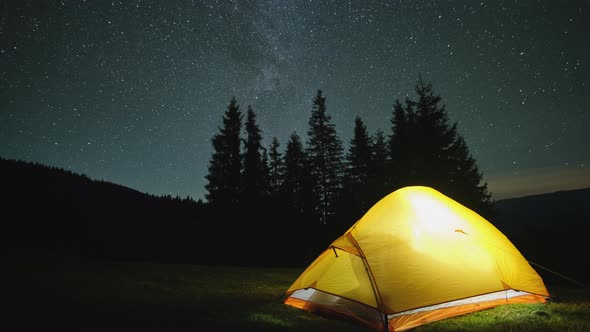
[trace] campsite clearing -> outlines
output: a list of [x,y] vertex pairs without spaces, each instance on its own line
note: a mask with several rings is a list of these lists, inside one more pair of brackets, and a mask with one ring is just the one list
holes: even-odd
[[[3,326],[8,331],[29,331],[41,328],[65,331],[227,331],[349,331],[366,332],[371,330],[356,324],[323,318],[281,303],[284,292],[304,268],[210,267],[186,264],[168,264],[89,261],[85,259],[50,257],[22,257],[17,260],[13,258],[6,261],[2,279],[4,308]],[[554,299],[547,304],[513,305],[503,306],[420,326],[415,331],[590,331],[590,290],[554,288],[547,286]]]

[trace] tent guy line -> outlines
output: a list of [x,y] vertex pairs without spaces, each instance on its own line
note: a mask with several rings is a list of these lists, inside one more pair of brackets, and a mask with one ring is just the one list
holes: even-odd
[[555,275],[565,279],[566,280],[570,281],[582,287],[587,288],[588,286],[572,278],[559,273],[545,267],[541,265],[536,263],[529,260],[527,260],[528,263],[534,265],[547,271],[554,274]]

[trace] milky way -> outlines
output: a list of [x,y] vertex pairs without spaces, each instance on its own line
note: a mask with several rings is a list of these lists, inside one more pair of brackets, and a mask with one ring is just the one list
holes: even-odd
[[346,148],[351,138],[355,116],[360,115],[371,134],[380,129],[390,135],[392,103],[414,96],[413,88],[420,74],[442,98],[451,121],[456,122],[495,198],[537,191],[590,186],[590,88],[590,49],[587,34],[590,29],[590,5],[584,1],[185,1],[9,1],[1,1],[0,42],[0,157],[45,163],[157,195],[204,197],[208,162],[212,152],[211,139],[222,124],[222,116],[231,97],[235,96],[243,111],[251,104],[267,145],[276,136],[284,149],[290,134],[295,131],[305,139],[314,93],[320,88],[327,97],[327,109]]

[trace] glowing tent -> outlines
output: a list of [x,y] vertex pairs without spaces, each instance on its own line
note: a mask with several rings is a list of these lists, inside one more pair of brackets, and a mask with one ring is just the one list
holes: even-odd
[[286,292],[284,302],[289,305],[326,316],[348,319],[363,323],[379,331],[402,331],[430,322],[510,303],[547,302],[549,294],[541,278],[513,244],[494,226],[478,214],[432,188],[413,186],[400,189],[381,199],[343,235],[334,241],[295,281]]

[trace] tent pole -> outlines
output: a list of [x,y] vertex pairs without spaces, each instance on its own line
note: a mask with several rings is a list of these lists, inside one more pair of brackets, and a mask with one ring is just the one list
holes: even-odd
[[389,332],[387,315],[383,312],[382,307],[383,307],[379,291],[370,268],[370,267],[362,250],[353,236],[350,233],[347,235],[359,252],[364,266],[370,281],[371,285],[377,304],[379,313],[381,317],[383,325],[383,332]]

